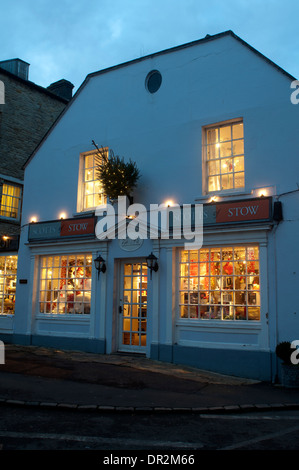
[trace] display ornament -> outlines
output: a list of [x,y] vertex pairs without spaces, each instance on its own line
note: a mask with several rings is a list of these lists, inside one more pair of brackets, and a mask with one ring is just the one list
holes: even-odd
[[140,173],[135,162],[133,162],[130,158],[128,162],[125,162],[123,156],[122,158],[117,155],[116,156],[111,148],[109,152],[106,148],[100,148],[92,141],[97,150],[96,173],[98,178],[101,182],[105,193],[109,198],[111,202],[117,200],[118,196],[127,196],[132,205],[132,193],[140,177]]

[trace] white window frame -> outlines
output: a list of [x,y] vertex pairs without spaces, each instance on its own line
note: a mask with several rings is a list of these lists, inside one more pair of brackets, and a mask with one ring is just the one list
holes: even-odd
[[[15,310],[14,302],[15,302],[16,285],[17,279],[17,273],[10,273],[8,267],[9,263],[9,259],[16,258],[16,263],[18,264],[18,255],[2,254],[0,253],[1,257],[5,258],[5,264],[4,271],[0,275],[0,293],[1,291],[0,300],[0,316],[13,315]],[[13,309],[9,312],[4,312],[5,301],[10,307],[13,305]],[[10,284],[8,289],[7,283],[7,279],[10,279],[9,284]],[[17,270],[17,264],[16,267]]]
[[[96,205],[90,207],[86,207],[85,200],[86,193],[85,190],[85,186],[86,182],[85,177],[85,166],[86,158],[90,156],[94,156],[98,154],[96,150],[95,151],[91,151],[80,153],[79,174],[78,183],[77,206],[77,212],[90,212],[96,209],[97,205]],[[102,204],[106,202],[106,197],[103,192],[102,200]],[[90,181],[91,183],[97,180],[96,178]],[[95,164],[93,167],[93,171],[95,171]],[[108,152],[108,149],[103,149]]]
[[[92,253],[83,251],[79,253],[57,254],[49,254],[41,255],[39,261],[39,275],[37,291],[38,295],[37,302],[37,307],[38,315],[45,316],[59,316],[64,315],[68,316],[74,314],[89,315],[91,311],[92,273]],[[59,258],[59,264],[54,267],[54,258]],[[48,288],[51,281],[56,281],[51,288]],[[75,264],[70,265],[70,259],[75,259]],[[84,264],[78,263],[78,259],[84,259]],[[86,277],[87,268],[89,268],[90,276]],[[87,257],[90,257],[90,264],[87,263]],[[71,278],[70,276],[70,270],[73,270]],[[68,285],[68,281],[72,282],[71,286]],[[55,287],[55,284],[59,285],[59,288]],[[82,273],[77,272],[82,269]],[[65,269],[64,273],[61,271]],[[56,275],[58,270],[58,277]]]
[[[2,184],[1,192],[0,205],[0,218],[5,220],[14,221],[20,221],[21,215],[22,192],[22,185],[16,183],[12,181],[6,180],[4,180]],[[12,198],[17,201],[17,208],[13,208],[13,206],[11,206],[11,211],[8,209],[6,212],[11,212],[12,214],[15,209],[17,212],[15,217],[2,214],[2,210],[4,213],[6,209],[2,209],[2,200],[4,196]],[[20,192],[19,196],[11,195],[13,196],[9,195],[3,193],[4,186],[10,186],[14,188],[14,193],[16,188],[17,188],[21,191]],[[10,206],[6,206],[9,208],[10,207]]]
[[[190,277],[193,275],[182,276],[181,269],[181,265],[191,265],[190,259],[192,251],[191,249],[188,253],[189,258],[187,263],[181,263],[181,255],[186,250],[180,249],[178,255],[178,319],[187,322],[199,324],[210,322],[235,323],[245,322],[246,324],[259,323],[261,320],[261,261],[260,247],[257,243],[250,244],[219,246],[206,246],[196,252],[209,252],[209,260],[205,263],[209,263],[209,269],[212,263],[210,255],[213,250],[220,250],[220,253],[231,248],[234,250],[253,248],[257,248],[259,253],[258,259],[253,260],[246,257],[246,267],[253,261],[258,263],[259,270],[259,274],[251,274],[252,277],[259,277],[259,288],[255,290],[251,287],[249,289],[248,283],[250,276],[248,273],[242,275],[238,274],[234,271],[231,275],[227,274],[222,274],[217,275],[210,272],[206,275],[200,275],[199,268],[199,261],[194,263],[198,265],[198,272],[194,279],[198,278],[207,279],[209,283],[208,289],[202,289],[198,286],[196,290],[191,289]],[[218,277],[220,281],[219,298],[220,304],[210,302],[210,295],[218,291],[216,288],[212,289],[210,283],[210,279]],[[223,280],[228,279],[232,279],[232,284],[237,277],[245,277],[245,287],[237,289],[234,286],[223,289]],[[252,311],[257,308],[259,309],[259,315],[258,319],[248,318],[248,308]],[[236,304],[235,299],[235,295],[245,293],[245,303]],[[206,293],[209,297],[209,301],[206,303],[199,301],[201,293]],[[232,295],[232,303],[224,302],[224,295]],[[182,281],[187,278],[189,285],[182,289]],[[256,303],[249,303],[249,295],[255,296]],[[209,313],[205,316],[201,316],[201,311],[206,307]],[[229,309],[228,313],[233,315],[224,317],[224,309]],[[182,301],[183,295],[188,295],[188,300],[186,303]],[[197,295],[197,302],[191,300],[191,295]],[[232,260],[230,263],[235,270],[234,263],[241,262]],[[181,316],[182,311],[187,312],[187,316]],[[240,317],[236,319],[236,312],[241,313]],[[245,318],[241,315],[244,308]],[[226,259],[223,264],[228,261]]]
[[[224,121],[208,125],[202,128],[202,176],[203,194],[208,195],[222,195],[231,194],[244,193],[245,189],[246,174],[245,169],[246,164],[245,159],[245,148],[244,151],[244,185],[241,187],[234,187],[226,189],[222,189],[210,191],[209,188],[209,175],[208,168],[207,147],[207,131],[214,129],[220,129],[221,127],[230,126],[240,123],[243,123],[243,144],[245,147],[244,127],[244,122],[242,118],[232,119],[233,120]],[[222,159],[228,159],[231,157],[224,157]],[[219,162],[221,162],[221,158],[218,158]],[[231,142],[234,140],[232,138]]]
[[[77,240],[55,244],[51,243],[39,244],[31,247],[30,260],[28,258],[29,266],[29,292],[32,288],[32,293],[29,297],[28,307],[33,323],[32,327],[37,335],[43,335],[64,337],[71,338],[96,338],[105,341],[106,337],[106,304],[107,276],[101,276],[101,289],[96,289],[98,278],[98,273],[95,267],[94,260],[98,257],[99,251],[98,242],[94,240],[84,241]],[[90,314],[81,315],[75,314],[45,314],[39,313],[40,260],[41,256],[47,256],[83,254],[92,253],[92,276],[91,309]],[[108,255],[108,243],[103,241],[101,244],[101,254],[105,260]]]

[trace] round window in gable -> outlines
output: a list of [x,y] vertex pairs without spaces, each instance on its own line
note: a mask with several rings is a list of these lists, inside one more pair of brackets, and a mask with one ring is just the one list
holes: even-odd
[[146,87],[149,92],[153,94],[153,93],[157,92],[161,85],[162,81],[162,77],[159,71],[155,70],[153,71],[152,71],[147,75],[146,82]]

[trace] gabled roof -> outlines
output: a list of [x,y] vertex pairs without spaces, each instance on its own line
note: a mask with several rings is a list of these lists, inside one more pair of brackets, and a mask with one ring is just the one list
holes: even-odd
[[135,59],[88,74],[74,95],[72,99],[62,112],[58,118],[53,124],[37,147],[29,157],[22,168],[25,168],[47,137],[63,116],[68,110],[69,106],[71,106],[74,101],[91,78],[137,63],[156,57],[182,50],[208,42],[216,40],[226,36],[230,36],[239,42],[278,71],[283,74],[292,81],[297,79],[287,72],[238,36],[232,30],[228,30],[214,35],[207,34],[204,38],[181,45],[170,48]]
[[47,95],[53,99],[61,102],[65,104],[69,101],[65,99],[54,93],[50,90],[39,85],[38,85],[31,81],[18,76],[5,69],[1,67],[1,62],[0,64],[0,74],[5,75],[11,79],[23,84],[25,86],[27,86],[35,91],[42,93]]
[[195,46],[227,36],[231,36],[260,57],[292,80],[295,80],[295,78],[261,53],[250,45],[245,41],[238,36],[233,32],[233,31],[229,30],[224,32],[213,35],[207,34],[204,38],[187,43],[154,53],[111,67],[95,72],[91,73],[87,75],[86,80],[91,77],[93,77],[123,67],[146,60],[163,55],[171,53],[188,48]]

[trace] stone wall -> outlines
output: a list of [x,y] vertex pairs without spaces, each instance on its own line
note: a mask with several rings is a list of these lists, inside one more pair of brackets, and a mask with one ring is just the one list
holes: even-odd
[[20,179],[23,179],[23,165],[51,126],[66,106],[67,101],[55,95],[44,88],[38,86],[28,81],[20,79],[5,71],[0,69],[0,80],[4,83],[5,91],[5,104],[0,104],[0,174],[5,175]]
[[[13,182],[22,184],[24,173],[23,166],[44,136],[66,106],[67,101],[54,93],[31,82],[20,78],[0,68],[0,81],[4,94],[4,98],[0,103],[0,200],[1,202],[2,188],[7,176],[8,181],[11,177]],[[3,236],[8,237],[9,245],[7,248],[0,246],[0,251],[6,251],[12,248],[14,252],[18,247],[13,245],[15,238],[20,232],[20,216],[17,220],[4,218],[0,218],[0,240],[3,244]]]

